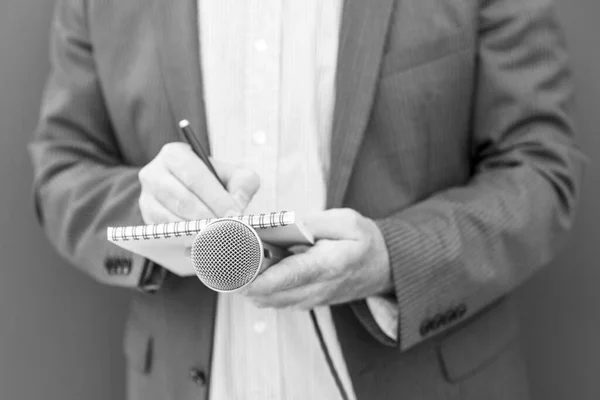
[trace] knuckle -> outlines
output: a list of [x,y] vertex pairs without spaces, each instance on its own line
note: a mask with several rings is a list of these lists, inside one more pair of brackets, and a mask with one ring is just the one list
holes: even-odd
[[346,220],[349,225],[349,228],[355,230],[361,227],[361,217],[359,213],[354,210],[349,208],[346,208],[342,210],[344,219]]
[[187,202],[181,199],[174,199],[173,202],[173,210],[176,215],[183,216],[187,215],[189,211],[189,207]]
[[358,214],[357,213],[354,209],[350,208],[344,208],[343,211],[349,218],[354,217]]
[[269,305],[265,298],[251,298],[251,302],[256,308],[263,309],[267,308]]
[[163,222],[156,211],[152,209],[146,209],[144,212],[144,220],[149,224],[155,224]]
[[149,166],[148,166],[141,168],[138,172],[138,180],[143,184],[147,183],[148,179],[149,176],[148,171]]
[[344,267],[341,264],[337,263],[333,264],[333,263],[328,266],[328,267],[323,274],[322,279],[324,281],[329,281],[333,280],[338,279],[346,272]]
[[230,210],[237,208],[231,196],[227,192],[223,192],[214,196],[214,197],[210,199],[210,208],[214,210],[219,216],[222,216]]
[[364,254],[369,251],[374,244],[372,238],[368,237],[362,237],[362,239],[356,242],[358,254]]
[[214,216],[206,208],[203,202],[201,201],[190,192],[185,191],[173,199],[172,210],[175,214],[188,219],[208,218]]
[[209,172],[205,165],[201,163],[199,169],[188,169],[190,168],[183,169],[178,173],[178,177],[191,192],[195,193],[204,201],[209,201],[215,186],[211,180],[216,179]]
[[146,212],[149,217],[150,220],[154,223],[160,223],[165,222],[164,219],[156,209],[157,208],[152,207],[147,209]]
[[344,208],[344,212],[346,216],[349,220],[355,221],[357,220],[359,215],[354,209],[348,208]]
[[151,212],[151,217],[150,217],[154,224],[160,224],[168,222],[171,222],[158,213],[154,212]]
[[191,171],[187,169],[181,169],[177,171],[177,178],[187,187],[189,187],[193,181]]
[[228,190],[233,194],[236,201],[242,205],[247,205],[258,190],[260,186],[260,177],[253,171],[249,169],[241,167],[237,167],[233,172],[227,183]]
[[177,149],[179,148],[178,143],[174,142],[169,142],[171,143],[166,143],[161,149],[159,154],[163,155],[164,156],[171,156],[177,153]]
[[158,156],[162,161],[168,165],[173,165],[177,166],[180,161],[181,161],[182,157],[182,152],[186,145],[183,143],[175,142],[171,142],[164,145],[161,149]]
[[293,272],[288,275],[288,276],[284,284],[285,289],[286,288],[292,288],[298,286],[300,282],[300,277],[298,273]]
[[153,187],[160,183],[159,177],[163,176],[160,165],[155,159],[139,170],[137,175],[139,181],[143,188]]
[[161,223],[161,222],[160,218],[157,217],[157,213],[152,210],[147,210],[146,214],[148,219],[149,223],[154,224]]

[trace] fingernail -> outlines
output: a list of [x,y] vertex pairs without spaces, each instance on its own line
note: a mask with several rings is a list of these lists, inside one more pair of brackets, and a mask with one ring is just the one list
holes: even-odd
[[248,195],[242,191],[236,191],[236,192],[232,194],[232,196],[234,200],[240,208],[242,210],[243,210],[248,206],[249,200],[250,200]]

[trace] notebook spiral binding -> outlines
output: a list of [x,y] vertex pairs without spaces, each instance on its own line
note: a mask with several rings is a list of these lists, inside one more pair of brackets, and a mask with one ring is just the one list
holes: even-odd
[[[107,236],[114,242],[119,241],[160,239],[165,238],[187,236],[191,236],[198,233],[207,225],[218,218],[203,219],[190,221],[182,221],[131,227],[109,227]],[[234,217],[256,229],[262,229],[282,227],[294,222],[294,214],[286,211],[267,213],[242,215]]]

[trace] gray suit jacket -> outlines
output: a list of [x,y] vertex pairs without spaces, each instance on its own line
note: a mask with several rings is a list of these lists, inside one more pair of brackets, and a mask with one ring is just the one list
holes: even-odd
[[[398,342],[391,341],[378,329],[363,301],[333,307],[334,320],[358,399],[527,399],[527,386],[516,340],[518,329],[507,295],[556,255],[573,223],[584,159],[574,145],[570,111],[572,86],[562,38],[547,0],[345,0],[342,21],[327,207],[350,207],[375,220],[382,231],[389,250],[399,314]],[[195,0],[64,0],[59,3],[52,31],[52,70],[42,107],[40,123],[30,149],[35,169],[35,193],[38,215],[51,241],[66,259],[103,283],[138,288],[145,259],[121,251],[104,239],[107,224],[140,224],[138,171],[168,142],[179,140],[177,120],[189,117],[204,146],[208,145],[201,80]],[[209,385],[215,296],[194,278],[183,279],[171,276],[155,295],[135,291],[124,347],[131,373],[131,398],[203,399]]]

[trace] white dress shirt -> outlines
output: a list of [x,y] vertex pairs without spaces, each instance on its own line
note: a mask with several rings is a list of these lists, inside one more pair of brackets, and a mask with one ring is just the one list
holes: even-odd
[[[324,210],[326,195],[326,179],[329,168],[329,145],[335,98],[335,82],[342,0],[306,0],[302,1],[260,0],[198,0],[201,55],[209,137],[212,155],[216,159],[245,166],[257,172],[261,178],[261,186],[247,209],[247,213],[293,210],[299,216]],[[308,312],[290,310],[258,309],[238,294],[220,294],[218,301],[210,396],[210,400],[256,399],[342,399],[322,351]],[[355,397],[328,306],[315,310],[334,365],[350,399]],[[377,317],[381,327],[395,328],[396,319],[382,316]],[[394,336],[393,329],[383,329]]]

